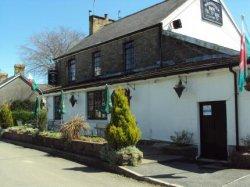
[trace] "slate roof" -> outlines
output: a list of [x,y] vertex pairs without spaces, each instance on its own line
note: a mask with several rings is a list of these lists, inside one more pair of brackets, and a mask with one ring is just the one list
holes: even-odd
[[0,82],[0,88],[6,83],[10,81],[16,77],[14,76],[12,76]]
[[[113,23],[106,26],[94,34],[89,36],[85,38],[78,44],[69,50],[64,56],[77,52],[95,45],[103,43],[122,36],[153,26],[157,24],[158,24],[175,10],[187,1],[188,0],[165,0],[165,1],[128,16],[121,19]],[[60,58],[59,56],[57,59]]]

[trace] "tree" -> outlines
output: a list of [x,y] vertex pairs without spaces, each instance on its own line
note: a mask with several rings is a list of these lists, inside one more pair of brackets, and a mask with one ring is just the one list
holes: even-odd
[[111,114],[111,120],[110,124],[108,124],[106,131],[106,138],[108,142],[108,144],[112,146],[113,148],[117,150],[125,147],[132,146],[136,145],[140,138],[140,130],[137,125],[135,117],[132,114],[128,103],[128,99],[125,94],[125,90],[121,88],[119,88],[114,91],[112,98],[113,102],[113,106]]
[[38,76],[46,76],[49,68],[54,67],[53,59],[63,54],[75,45],[81,41],[85,36],[81,33],[64,27],[60,27],[53,30],[48,30],[32,35],[29,39],[27,44],[21,46],[20,51],[20,55],[22,60],[27,67],[28,72],[36,74]]

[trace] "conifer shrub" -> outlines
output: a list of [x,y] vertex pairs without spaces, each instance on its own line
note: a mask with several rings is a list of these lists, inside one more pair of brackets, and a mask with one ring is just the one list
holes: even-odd
[[136,120],[132,113],[129,106],[128,99],[125,95],[125,90],[121,88],[117,88],[112,95],[113,106],[111,114],[111,121],[108,125],[106,129],[105,135],[109,145],[114,149],[117,150],[130,146],[135,146],[139,140],[141,135],[140,130],[137,125]]
[[0,109],[0,122],[1,128],[6,129],[6,128],[14,126],[14,123],[11,110],[10,111],[10,106],[7,104],[3,104]]

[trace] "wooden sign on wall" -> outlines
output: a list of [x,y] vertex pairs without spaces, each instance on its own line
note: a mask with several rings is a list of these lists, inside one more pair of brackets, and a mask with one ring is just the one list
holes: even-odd
[[201,0],[202,20],[208,21],[216,24],[222,26],[223,24],[222,6],[221,3],[216,2],[213,0]]

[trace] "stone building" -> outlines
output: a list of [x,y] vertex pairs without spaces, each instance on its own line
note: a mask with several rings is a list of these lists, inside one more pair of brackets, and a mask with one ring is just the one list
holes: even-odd
[[[142,132],[142,138],[146,140],[157,140],[170,141],[170,136],[185,129],[193,134],[193,144],[197,147],[198,155],[206,158],[227,159],[229,153],[236,147],[241,145],[240,139],[250,134],[250,129],[248,123],[250,117],[246,112],[250,102],[250,94],[246,91],[238,95],[236,84],[239,60],[240,40],[240,32],[223,0],[167,0],[116,21],[110,20],[107,15],[103,17],[92,15],[90,19],[90,35],[77,45],[71,49],[65,54],[55,59],[56,63],[54,82],[55,87],[46,91],[49,121],[55,122],[62,119],[66,121],[75,115],[81,115],[85,117],[92,127],[91,133],[95,133],[95,128],[104,127],[108,123],[107,116],[100,112],[103,101],[103,90],[107,84],[111,90],[119,86],[128,89],[130,94],[130,108],[135,115]],[[67,113],[61,116],[58,112],[60,90],[65,92]]]

